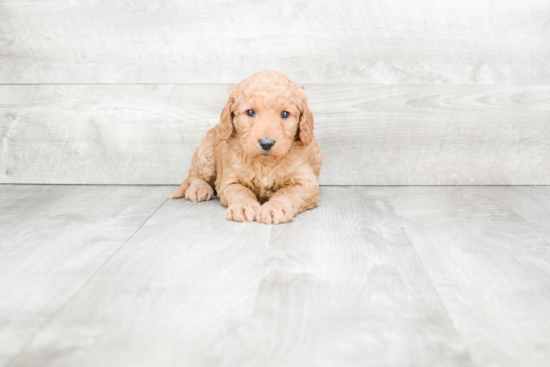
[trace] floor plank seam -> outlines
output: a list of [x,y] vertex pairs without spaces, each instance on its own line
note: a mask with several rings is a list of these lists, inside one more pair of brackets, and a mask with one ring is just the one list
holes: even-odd
[[507,206],[508,209],[515,214],[520,218],[527,224],[534,229],[536,234],[539,239],[547,245],[550,246],[550,241],[546,239],[544,235],[543,236],[541,232],[543,232],[545,228],[541,228],[537,223],[534,223],[528,219],[518,211],[511,205],[500,197],[498,197],[499,202]]
[[11,361],[6,364],[6,367],[10,367],[14,365],[14,364],[20,356],[22,356],[35,339],[45,327],[51,323],[64,309],[88,284],[105,266],[139,231],[158,211],[171,197],[167,197],[162,203],[128,238],[127,240],[123,242],[115,252],[86,280],[82,286],[78,288],[70,298],[59,307],[59,309],[50,316],[47,321],[43,323],[29,339],[27,343],[21,349],[19,353],[17,353]]
[[[522,215],[520,211],[515,209],[514,206],[505,200],[499,195],[492,196],[499,202],[503,205],[511,212],[518,216],[525,224],[531,228],[533,232],[540,241],[550,248],[550,241],[543,235],[544,231],[538,224],[531,221],[523,215]],[[525,271],[535,277],[538,275],[532,272],[532,267],[524,267]],[[550,327],[550,323],[545,323],[546,325]]]
[[428,272],[423,260],[420,256],[416,247],[410,239],[409,235],[405,227],[404,228],[405,232],[409,238],[411,245],[415,252],[431,283],[443,310],[445,314],[450,321],[453,329],[463,343],[464,346],[467,350],[468,356],[472,366],[477,367],[481,366],[477,362],[473,357],[471,350],[471,348],[468,344],[465,337],[458,329],[456,325],[456,321],[451,315],[441,297],[440,292],[437,286],[433,280],[431,274]]
[[[226,338],[233,332],[238,329],[243,325],[250,321],[248,317],[245,319],[241,320],[238,324],[234,325],[224,333],[217,338],[213,341],[211,342],[209,347],[213,348],[217,345],[219,344],[220,340],[222,340]],[[267,238],[265,243],[268,248],[270,247],[271,236],[273,231],[273,225],[270,225],[270,230]],[[254,300],[255,304],[258,300],[258,297],[261,284],[261,281],[258,281]]]
[[[29,192],[21,193],[23,194],[17,196],[11,200],[4,203],[4,205],[10,204],[11,203],[15,201],[24,196],[26,197],[26,198],[25,202],[31,200],[32,200],[37,196],[42,195],[46,192],[52,189],[53,185],[48,184],[42,192],[36,193],[32,197],[28,196],[39,188],[33,186]],[[17,185],[15,184],[8,184],[11,185]]]
[[401,222],[404,231],[408,239],[410,244],[414,251],[432,286],[444,312],[447,317],[450,321],[453,329],[463,343],[464,346],[467,350],[468,356],[471,363],[474,367],[478,367],[479,365],[473,358],[470,347],[467,343],[463,334],[459,332],[459,331],[456,325],[456,321],[453,319],[441,297],[440,292],[435,283],[431,275],[428,271],[422,258],[410,235],[407,230],[402,217],[398,213],[393,204],[392,199],[388,197],[390,203],[394,209],[394,212]]

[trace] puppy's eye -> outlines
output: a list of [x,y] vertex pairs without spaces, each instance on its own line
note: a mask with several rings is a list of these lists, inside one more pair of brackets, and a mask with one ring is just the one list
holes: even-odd
[[284,111],[281,113],[281,117],[284,119],[288,118],[290,114],[288,113],[290,112]]
[[250,109],[246,111],[247,115],[251,117],[253,117],[255,114],[254,110]]

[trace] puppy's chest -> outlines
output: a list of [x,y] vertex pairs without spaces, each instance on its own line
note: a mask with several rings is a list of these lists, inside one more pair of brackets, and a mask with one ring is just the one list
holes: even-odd
[[263,203],[264,202],[269,200],[274,193],[281,189],[285,187],[285,180],[275,176],[269,175],[259,175],[249,179],[245,184],[250,190],[254,192],[259,201]]

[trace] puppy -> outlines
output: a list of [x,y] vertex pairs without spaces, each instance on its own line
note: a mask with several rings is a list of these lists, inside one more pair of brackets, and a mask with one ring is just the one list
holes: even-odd
[[256,221],[267,224],[277,224],[291,221],[298,213],[315,207],[320,201],[318,197],[318,179],[323,159],[323,155],[313,134],[314,122],[303,87],[299,87],[282,74],[272,71],[263,71],[243,80],[236,86],[230,86],[228,101],[222,112],[220,123],[207,132],[194,154],[188,176],[173,194],[172,198],[184,198],[191,201],[211,200],[216,189],[222,206],[228,207],[226,213],[227,219],[240,222]]

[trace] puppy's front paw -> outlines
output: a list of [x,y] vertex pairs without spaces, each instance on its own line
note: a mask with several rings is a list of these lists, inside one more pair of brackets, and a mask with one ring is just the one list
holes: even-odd
[[226,212],[227,219],[239,222],[253,222],[261,206],[258,202],[248,202],[246,203],[236,203],[229,206]]
[[174,192],[171,194],[171,198],[176,199],[184,198],[185,196],[186,191],[189,187],[190,184],[189,184],[188,180],[184,180],[186,181],[183,181],[179,188]]
[[204,181],[198,179],[194,179],[191,183],[189,187],[185,192],[185,199],[195,202],[198,201],[203,201],[212,199],[214,192],[212,188],[209,184]]
[[297,215],[296,211],[290,204],[270,202],[268,202],[262,205],[256,217],[256,221],[266,224],[276,224],[283,223],[291,221],[293,217]]

